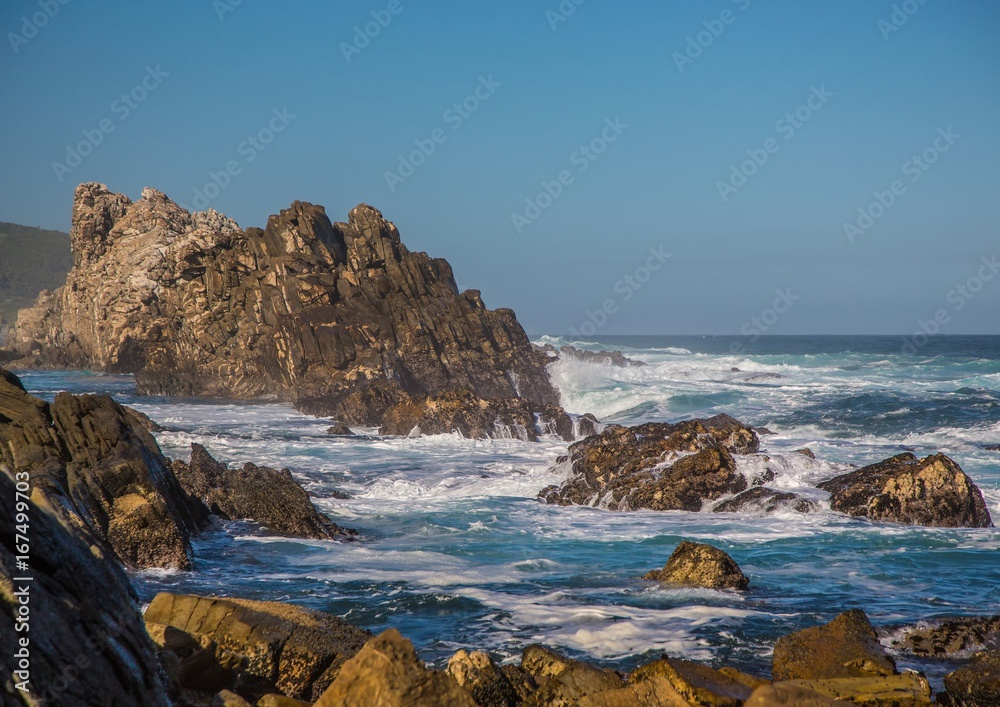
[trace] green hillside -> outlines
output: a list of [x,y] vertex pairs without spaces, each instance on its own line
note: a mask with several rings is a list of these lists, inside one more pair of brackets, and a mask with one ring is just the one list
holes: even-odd
[[42,289],[54,289],[64,284],[66,276],[72,264],[72,259],[68,233],[46,230],[9,223],[0,222],[0,328],[13,323],[18,309],[31,305]]

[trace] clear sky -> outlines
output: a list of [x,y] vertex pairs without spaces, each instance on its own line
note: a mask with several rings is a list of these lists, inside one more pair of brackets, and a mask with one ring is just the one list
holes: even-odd
[[397,224],[408,247],[450,260],[461,286],[481,289],[488,307],[511,306],[530,333],[731,334],[766,327],[768,333],[911,333],[938,316],[941,333],[1000,333],[1000,233],[1000,4],[993,0],[718,0],[682,3],[659,0],[381,0],[277,3],[258,0],[182,0],[166,3],[78,0],[6,0],[0,10],[0,175],[0,220],[68,230],[73,187],[93,179],[137,199],[143,186],[154,186],[186,206],[215,208],[250,227],[297,199],[323,204],[334,221],[359,202],[371,203]]

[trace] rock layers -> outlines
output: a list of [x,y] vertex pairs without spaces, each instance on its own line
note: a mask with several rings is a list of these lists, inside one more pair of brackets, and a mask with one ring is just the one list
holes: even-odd
[[23,357],[17,366],[84,368],[134,374],[140,393],[288,400],[309,413],[331,416],[347,424],[378,425],[386,409],[411,399],[460,388],[483,400],[523,398],[539,406],[559,404],[546,372],[547,355],[534,349],[510,309],[488,310],[476,290],[459,291],[448,262],[406,249],[395,226],[369,205],[351,210],[347,223],[331,223],[322,207],[299,202],[269,219],[266,229],[244,228],[214,211],[191,214],[154,189],[145,189],[137,202],[92,182],[76,188],[71,234],[74,265],[63,288],[41,294],[33,308],[21,311],[12,344]]

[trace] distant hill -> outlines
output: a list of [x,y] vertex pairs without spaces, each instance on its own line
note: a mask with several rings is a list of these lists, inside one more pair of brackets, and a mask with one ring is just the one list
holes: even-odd
[[15,322],[17,312],[20,308],[30,306],[41,291],[45,289],[52,290],[63,285],[72,264],[72,258],[68,233],[0,222],[0,331]]

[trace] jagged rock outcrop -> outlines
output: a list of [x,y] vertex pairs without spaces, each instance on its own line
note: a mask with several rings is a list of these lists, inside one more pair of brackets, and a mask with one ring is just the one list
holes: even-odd
[[992,521],[981,491],[956,462],[941,453],[920,459],[908,452],[820,483],[818,487],[829,492],[831,509],[857,517],[865,517],[873,520],[934,527],[991,527]]
[[344,664],[335,680],[316,702],[315,707],[367,707],[375,704],[386,707],[476,707],[476,703],[468,691],[462,687],[447,673],[428,669],[417,656],[412,644],[394,629],[389,629],[368,641],[358,653]]
[[959,617],[936,620],[905,628],[902,632],[894,632],[891,644],[896,650],[916,656],[953,659],[986,649],[1000,649],[1000,615],[992,616]]
[[[30,492],[30,502],[16,497],[15,478],[9,468],[0,471],[0,563],[0,695],[4,705],[38,704],[57,705],[141,705],[164,707],[170,704],[151,642],[142,626],[137,599],[124,572],[79,519],[38,488]],[[27,567],[17,567],[15,533],[26,535],[29,541]],[[17,690],[15,684],[29,677],[32,702]],[[28,676],[14,672],[21,669],[18,652],[23,650],[29,663]],[[29,631],[16,630],[19,616],[28,620]],[[29,520],[26,534],[23,519],[16,515],[26,512]],[[19,512],[15,504],[20,499],[28,508]],[[17,580],[29,576],[31,581]]]
[[339,675],[345,663],[359,652],[371,635],[332,615],[282,603],[159,593],[143,614],[148,628],[162,651],[169,651],[180,657],[182,686],[212,692],[226,687],[254,702],[265,694],[277,692],[297,699],[316,700]]
[[276,533],[304,538],[349,540],[357,536],[356,531],[340,527],[326,516],[318,512],[306,492],[293,478],[289,469],[278,470],[247,463],[240,469],[234,469],[215,460],[202,445],[194,443],[189,464],[179,460],[172,461],[172,469],[181,485],[187,493],[203,502],[211,512],[224,519],[246,519],[255,521]]
[[792,680],[818,680],[838,678],[866,678],[895,675],[896,664],[880,644],[874,629],[865,613],[857,608],[839,615],[827,624],[802,630],[780,638],[774,646],[772,674],[775,681]]
[[58,505],[76,514],[91,532],[126,565],[139,568],[160,567],[187,569],[191,567],[190,537],[208,524],[208,509],[183,491],[153,437],[136,418],[108,396],[58,394],[52,405],[26,393],[17,376],[0,370],[0,462],[13,473],[27,473],[36,492],[45,496],[51,505]]
[[759,440],[753,431],[727,415],[718,415],[709,419],[685,421],[677,424],[651,423],[629,428],[611,425],[600,433],[570,446],[568,460],[573,476],[561,486],[550,486],[541,491],[540,498],[548,503],[593,505],[615,510],[700,510],[703,502],[738,493],[747,488],[747,479],[738,472],[732,454],[749,454],[758,451]]
[[531,645],[523,650],[521,668],[535,680],[537,688],[527,701],[528,705],[572,705],[589,696],[594,696],[604,692],[621,689],[626,685],[623,677],[615,671],[598,668],[584,662],[568,659],[540,645]]
[[737,707],[750,697],[755,688],[767,684],[767,681],[729,668],[716,670],[708,666],[685,660],[666,657],[640,667],[629,676],[629,683],[634,684],[660,677],[664,678],[682,699],[684,704],[699,705],[711,705],[721,707]]
[[388,409],[382,417],[381,433],[391,435],[409,435],[416,427],[421,434],[446,434],[458,430],[467,438],[505,438],[537,441],[541,433],[555,434],[567,441],[575,440],[573,421],[563,409],[557,406],[540,405],[524,399],[479,399],[467,390],[451,390],[437,395],[403,401]]
[[663,569],[649,571],[643,578],[666,583],[673,583],[719,589],[729,589],[746,590],[749,585],[749,580],[729,554],[711,545],[686,541],[680,543],[671,555]]
[[484,651],[469,651],[461,650],[453,655],[447,664],[447,672],[459,685],[467,690],[479,707],[514,707],[520,703],[518,692],[510,680],[495,663],[489,654]]
[[135,374],[140,393],[194,395],[251,399],[271,397],[295,402],[300,409],[351,424],[378,425],[384,410],[407,399],[463,388],[484,399],[521,397],[539,404],[558,405],[558,397],[545,372],[546,356],[533,348],[511,309],[487,310],[476,290],[459,291],[447,261],[405,249],[396,227],[369,205],[353,208],[346,223],[331,223],[322,207],[299,202],[269,219],[266,229],[244,228],[213,210],[191,214],[154,189],[145,189],[137,202],[93,182],[76,189],[71,232],[74,265],[63,288],[40,295],[34,307],[20,313],[12,344],[23,356],[19,366],[86,368]]

